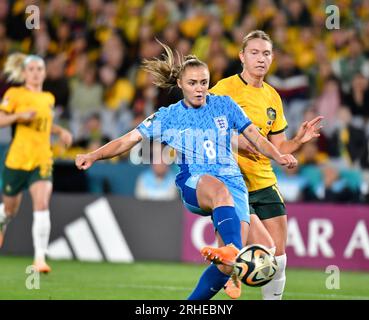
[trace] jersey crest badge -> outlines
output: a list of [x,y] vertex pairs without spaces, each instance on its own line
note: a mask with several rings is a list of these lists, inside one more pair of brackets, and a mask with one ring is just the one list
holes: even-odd
[[228,128],[228,122],[226,116],[222,116],[214,118],[214,121],[218,129],[222,131],[226,131]]
[[270,107],[267,110],[267,115],[269,119],[274,121],[276,118],[276,110],[274,108]]

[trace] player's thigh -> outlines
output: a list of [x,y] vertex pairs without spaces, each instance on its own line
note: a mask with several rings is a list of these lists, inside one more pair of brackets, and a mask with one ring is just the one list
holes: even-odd
[[263,189],[252,192],[250,192],[249,197],[250,209],[257,215],[272,238],[276,248],[276,255],[280,255],[285,253],[285,249],[287,236],[287,220],[286,211],[283,199],[276,185],[274,185]]
[[4,166],[2,174],[2,194],[9,197],[14,197],[20,194],[27,189],[28,185],[28,181],[30,176],[30,171],[21,170],[9,168],[6,166]]
[[249,234],[247,240],[247,244],[260,244],[265,246],[269,248],[275,247],[274,241],[266,228],[260,220],[256,214],[251,214],[250,217],[250,229]]
[[49,203],[52,191],[52,182],[48,180],[40,180],[33,182],[29,188],[30,193],[32,198],[33,206],[33,211],[48,210],[49,208]]
[[49,203],[52,191],[52,167],[48,165],[44,165],[36,168],[32,172],[30,176],[28,181],[29,189],[32,199],[33,205],[33,211],[46,210],[49,208]]
[[29,171],[12,169],[4,165],[2,176],[2,183],[3,185],[2,190],[3,198],[2,200],[4,204],[6,214],[10,216],[15,216],[19,209],[20,204],[22,199],[22,193],[27,187],[27,182],[29,178],[30,173]]
[[206,210],[211,210],[219,206],[223,206],[227,205],[232,206],[234,205],[233,198],[230,192],[225,184],[217,178],[210,175],[202,175],[198,181],[196,189],[196,193],[198,202],[201,209]]
[[279,216],[272,218],[266,219],[262,221],[263,224],[269,233],[272,238],[274,242],[276,247],[276,251],[275,255],[277,256],[285,254],[286,245],[287,239],[287,215],[281,215],[283,216]]

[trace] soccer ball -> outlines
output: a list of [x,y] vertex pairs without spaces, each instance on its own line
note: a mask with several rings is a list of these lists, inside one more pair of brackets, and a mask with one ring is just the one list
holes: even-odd
[[258,245],[250,245],[242,248],[236,258],[235,266],[234,270],[239,279],[245,284],[249,286],[255,287],[259,287],[264,285],[271,281],[278,270],[278,266],[275,257],[271,254],[267,248],[262,245],[256,244]]

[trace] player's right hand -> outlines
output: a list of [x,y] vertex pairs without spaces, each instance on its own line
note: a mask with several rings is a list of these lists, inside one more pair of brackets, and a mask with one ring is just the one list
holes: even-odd
[[77,154],[75,161],[75,165],[76,165],[78,169],[82,170],[86,170],[90,167],[91,167],[94,162],[94,160],[91,154]]
[[289,169],[295,168],[297,166],[298,162],[297,160],[293,155],[289,154],[283,154],[285,155],[281,155],[281,156],[278,160],[278,162],[280,165],[285,166]]
[[25,111],[27,112],[22,112],[16,113],[17,117],[17,122],[24,123],[30,122],[35,117],[36,113],[35,111]]

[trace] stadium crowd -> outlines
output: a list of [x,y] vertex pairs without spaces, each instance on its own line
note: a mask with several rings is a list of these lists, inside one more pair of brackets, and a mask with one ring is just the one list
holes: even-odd
[[[333,2],[339,9],[339,29],[327,28],[326,21],[330,14],[325,12],[330,1],[318,0],[256,0],[252,1],[230,0],[150,0],[129,0],[121,1],[87,0],[83,1],[57,0],[44,1],[30,0],[0,0],[0,68],[11,52],[18,51],[36,54],[46,59],[48,75],[43,88],[56,96],[55,121],[70,129],[75,136],[75,145],[68,151],[55,143],[53,148],[56,159],[71,159],[82,150],[91,150],[127,132],[135,127],[160,106],[166,106],[182,98],[179,90],[166,91],[153,86],[151,77],[138,68],[142,59],[161,55],[162,47],[156,42],[156,38],[184,55],[192,53],[209,65],[212,86],[220,79],[242,71],[238,55],[244,35],[255,28],[268,32],[274,43],[275,58],[267,82],[275,88],[281,96],[288,125],[287,136],[292,137],[302,121],[313,119],[317,114],[325,116],[323,133],[319,139],[306,144],[297,155],[300,165],[296,170],[283,170],[276,168],[280,188],[287,201],[369,202],[369,0],[339,0]],[[35,4],[40,10],[40,21],[36,29],[28,29],[25,23],[28,16],[25,8]],[[11,139],[11,130],[1,129],[0,142],[4,147]],[[0,80],[0,97],[8,87],[2,74]],[[117,161],[129,161],[126,156]]]

